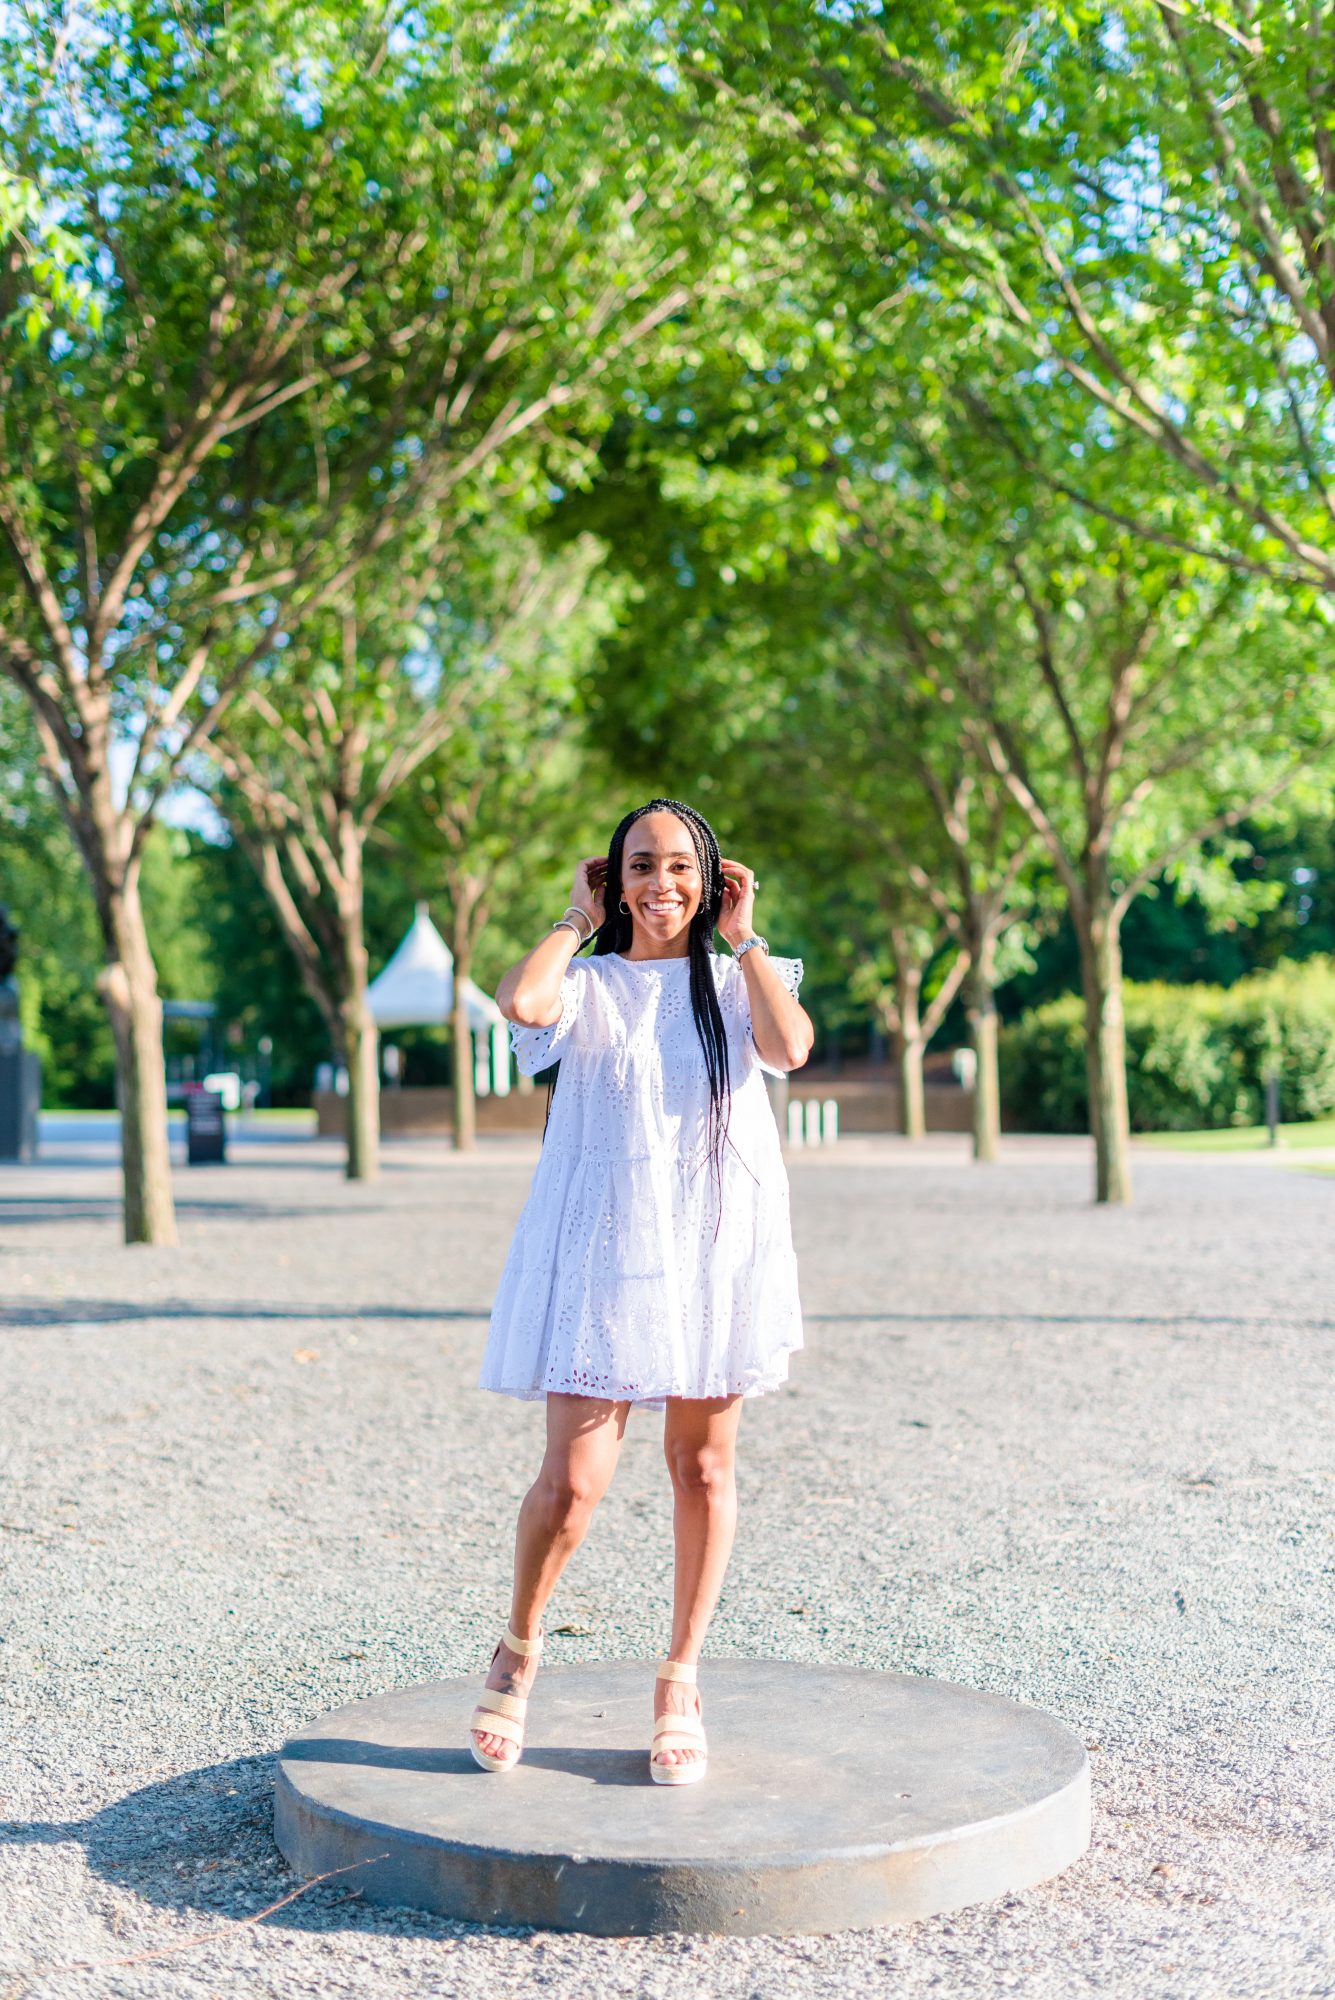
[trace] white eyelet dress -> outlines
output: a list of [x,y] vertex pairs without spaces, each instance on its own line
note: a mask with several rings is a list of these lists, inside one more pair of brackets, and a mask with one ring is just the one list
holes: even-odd
[[[573,961],[563,981],[561,1019],[545,1029],[510,1028],[519,1070],[532,1076],[559,1060],[560,1067],[542,1152],[494,1302],[480,1386],[526,1400],[558,1392],[659,1407],[667,1397],[706,1398],[759,1394],[783,1384],[790,1354],[803,1344],[784,1161],[754,1042],[744,972],[732,957],[711,957],[728,1043],[732,1103],[719,1187],[707,1150],[709,1082],[691,1007],[688,959],[633,960],[609,954]],[[769,960],[795,995],[803,972],[800,960]]]

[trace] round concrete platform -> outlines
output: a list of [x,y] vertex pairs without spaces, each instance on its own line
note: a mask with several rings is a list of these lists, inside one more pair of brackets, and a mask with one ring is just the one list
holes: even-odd
[[711,1747],[708,1779],[685,1789],[652,1785],[646,1763],[652,1715],[652,1663],[624,1661],[542,1671],[530,1708],[529,1742],[518,1770],[496,1777],[473,1764],[465,1735],[482,1676],[418,1686],[353,1704],[319,1719],[283,1746],[277,1783],[274,1834],[289,1863],[303,1878],[358,1863],[355,1881],[369,1901],[414,1907],[456,1919],[617,1935],[674,1931],[740,1934],[826,1932],[914,1920],[1036,1884],[1073,1862],[1089,1844],[1089,1771],[1083,1743],[1043,1711],[962,1686],[906,1675],[768,1661],[706,1661],[700,1678]]

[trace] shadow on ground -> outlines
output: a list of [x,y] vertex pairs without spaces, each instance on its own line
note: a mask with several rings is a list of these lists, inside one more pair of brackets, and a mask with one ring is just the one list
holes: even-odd
[[[285,1762],[345,1763],[426,1774],[445,1774],[485,1779],[466,1747],[385,1745],[361,1738],[304,1737],[287,1746]],[[525,1767],[568,1772],[595,1786],[630,1787],[648,1791],[652,1785],[644,1752],[579,1746],[528,1746],[524,1753]]]
[[[273,1841],[273,1790],[276,1756],[240,1758],[187,1772],[135,1791],[84,1820],[0,1822],[0,1844],[21,1848],[80,1843],[91,1871],[109,1884],[184,1919],[201,1934],[255,1918],[301,1886]],[[361,1902],[354,1869],[334,1878],[320,1882],[262,1919],[258,1927],[314,1932],[344,1929],[458,1937],[460,1933],[486,1935],[485,1928]],[[90,1963],[114,1964],[116,1955],[109,1950]],[[170,1947],[177,1933],[165,1933],[162,1944]],[[28,1977],[55,1968],[32,1967]],[[142,1939],[137,1950],[153,1950]]]
[[490,1308],[465,1309],[403,1306],[378,1303],[301,1306],[258,1304],[250,1302],[167,1299],[156,1301],[96,1300],[65,1298],[55,1301],[38,1301],[0,1305],[0,1328],[175,1320],[304,1321],[371,1320],[436,1322],[451,1321],[487,1321]]
[[[174,1320],[292,1322],[353,1320],[431,1322],[486,1322],[490,1316],[489,1306],[470,1308],[414,1307],[372,1302],[314,1306],[278,1305],[242,1301],[77,1299],[68,1298],[0,1304],[0,1328]],[[1335,1318],[1300,1318],[1281,1311],[1269,1316],[1237,1316],[1213,1314],[1024,1313],[1009,1311],[973,1313],[944,1309],[938,1312],[868,1311],[814,1312],[803,1315],[807,1324],[934,1326],[961,1324],[1015,1327],[1046,1326],[1139,1326],[1168,1329],[1268,1328],[1277,1324],[1304,1331],[1335,1332]]]
[[[0,1211],[7,1226],[85,1221],[119,1222],[123,1210],[120,1198],[97,1199],[26,1195],[3,1200]],[[177,1197],[174,1210],[178,1218],[223,1216],[235,1220],[304,1220],[308,1218],[347,1215],[348,1204],[315,1205],[310,1203]]]

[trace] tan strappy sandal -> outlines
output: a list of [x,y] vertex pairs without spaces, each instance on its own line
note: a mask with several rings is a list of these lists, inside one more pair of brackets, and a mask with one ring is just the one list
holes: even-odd
[[[650,1755],[650,1773],[653,1783],[681,1785],[697,1782],[704,1778],[707,1768],[707,1746],[704,1725],[698,1715],[669,1715],[662,1716],[655,1724]],[[697,1678],[697,1666],[666,1659],[657,1668],[657,1679],[695,1686]],[[702,1754],[682,1763],[666,1764],[659,1762],[659,1752],[669,1749],[695,1749]]]
[[[469,1744],[475,1762],[484,1770],[500,1773],[513,1769],[520,1760],[524,1743],[527,1696],[517,1696],[484,1688],[471,1718]],[[532,1640],[522,1639],[507,1627],[502,1641],[511,1651],[523,1658],[540,1656],[543,1645],[543,1634]],[[473,1731],[504,1737],[514,1745],[513,1753],[500,1757],[481,1751],[475,1739]],[[500,1648],[499,1643],[492,1657],[493,1663]]]

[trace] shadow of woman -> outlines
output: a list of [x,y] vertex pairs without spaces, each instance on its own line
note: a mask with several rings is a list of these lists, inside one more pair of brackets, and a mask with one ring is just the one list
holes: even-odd
[[[273,1788],[277,1757],[256,1755],[198,1768],[135,1790],[82,1820],[0,1821],[0,1844],[18,1848],[82,1844],[89,1869],[108,1884],[176,1916],[212,1940],[225,1942],[233,1925],[327,1931],[348,1927],[457,1937],[466,1927],[425,1916],[361,1904],[354,1871],[305,1887],[289,1868],[273,1841]],[[96,1962],[109,1966],[123,1961],[109,1953]],[[180,1947],[165,1939],[164,1956]]]
[[[362,1739],[307,1737],[287,1745],[283,1760],[289,1763],[344,1763],[418,1773],[490,1779],[492,1775],[479,1769],[467,1748],[449,1747],[384,1745]],[[522,1754],[525,1768],[561,1771],[597,1786],[648,1786],[650,1782],[645,1751],[556,1746],[540,1747],[528,1746]]]
[[[488,1934],[492,1928],[361,1901],[356,1867],[304,1886],[284,1860],[273,1839],[273,1789],[279,1758],[270,1755],[239,1758],[185,1772],[130,1792],[84,1819],[0,1821],[0,1844],[20,1848],[80,1844],[90,1870],[111,1886],[187,1921],[210,1937],[225,1941],[229,1927],[239,1924],[315,1932],[345,1929],[446,1937]],[[292,1761],[343,1762],[497,1782],[474,1764],[466,1748],[408,1748],[343,1738],[312,1738],[287,1746]],[[525,1753],[525,1762],[537,1769],[565,1770],[596,1786],[648,1785],[646,1759],[641,1752],[536,1746]]]

